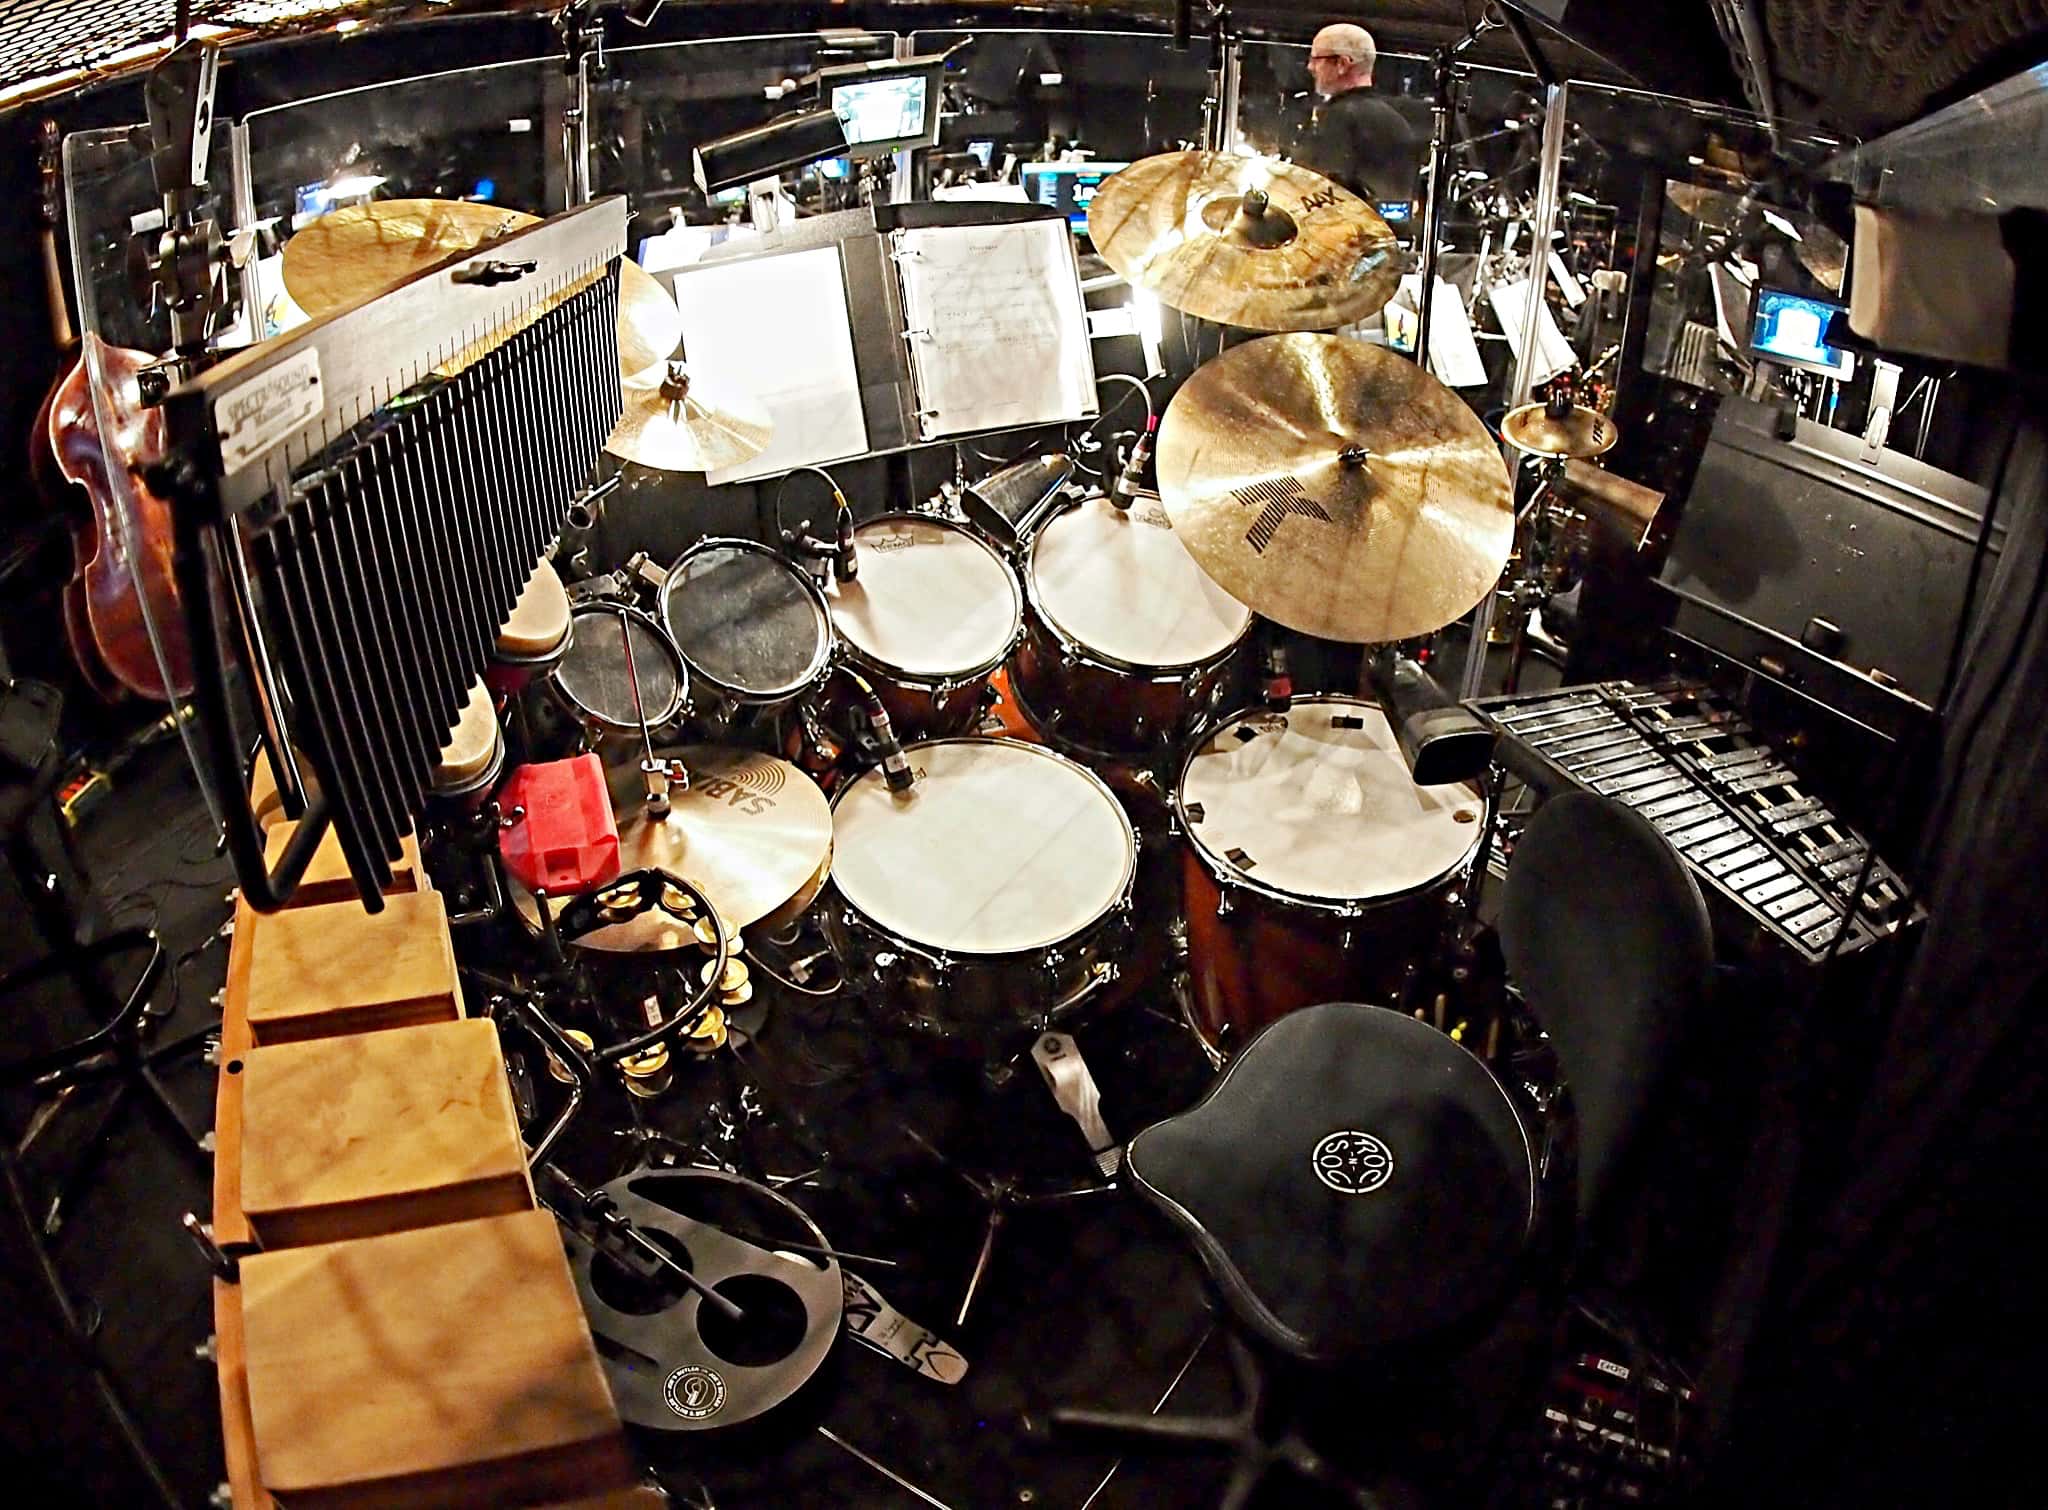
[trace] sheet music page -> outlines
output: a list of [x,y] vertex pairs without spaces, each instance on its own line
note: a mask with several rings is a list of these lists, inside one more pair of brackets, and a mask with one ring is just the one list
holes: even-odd
[[711,485],[775,475],[799,465],[830,462],[865,453],[869,448],[839,249],[830,246],[768,256],[702,263],[678,272],[672,281],[683,324],[683,355],[693,373],[760,400],[774,424],[767,450],[744,464],[706,474]]
[[1064,221],[1049,220],[997,225],[916,228],[893,233],[892,240],[905,304],[906,334],[918,389],[919,421],[924,438],[1076,419],[1095,412],[1094,369],[1069,231]]
[[[1547,306],[1538,310],[1537,354],[1531,384],[1542,384],[1579,363],[1577,355],[1552,318]],[[1489,299],[1513,352],[1519,360],[1522,335],[1522,321],[1528,298],[1528,279],[1496,284],[1489,290]]]
[[[1484,386],[1489,380],[1460,293],[1454,284],[1438,278],[1431,315],[1430,348],[1430,371],[1440,381],[1452,388]],[[1413,272],[1402,277],[1399,288],[1407,297],[1409,309],[1419,308],[1421,274]],[[1403,328],[1399,340],[1401,349],[1412,351],[1417,317],[1404,311]],[[1395,338],[1394,324],[1397,306],[1391,302],[1383,312],[1390,340]]]

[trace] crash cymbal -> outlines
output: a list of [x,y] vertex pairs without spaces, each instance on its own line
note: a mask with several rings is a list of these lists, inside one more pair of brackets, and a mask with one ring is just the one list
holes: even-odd
[[1232,596],[1287,628],[1356,643],[1390,641],[1428,633],[1460,617],[1492,589],[1509,554],[1513,533],[1510,480],[1497,446],[1466,403],[1416,365],[1383,348],[1328,335],[1291,334],[1249,341],[1199,368],[1171,402],[1160,429],[1157,465],[1161,496],[1174,529],[1201,567]]
[[1380,311],[1397,288],[1400,270],[1396,238],[1367,202],[1304,167],[1261,157],[1189,151],[1160,155],[1135,163],[1101,183],[1088,207],[1089,235],[1098,253],[1132,285],[1151,290],[1168,306],[1200,318],[1258,331],[1325,330]]
[[765,408],[751,398],[713,387],[708,390],[676,361],[627,378],[623,384],[624,410],[606,442],[606,449],[627,460],[670,472],[703,472],[735,465],[763,452],[772,433],[772,422]]
[[[746,928],[771,915],[781,915],[806,893],[814,897],[829,865],[833,824],[829,804],[815,783],[795,765],[765,753],[703,744],[656,752],[681,763],[689,775],[689,789],[671,788],[671,812],[662,820],[648,818],[638,763],[621,763],[610,775],[611,796],[619,819],[621,873],[655,869],[679,876],[704,891],[730,929]],[[584,934],[580,946],[613,952],[639,952],[680,947],[692,941],[675,916],[656,908],[619,924]],[[514,884],[515,902],[530,926],[538,923],[533,895]],[[558,913],[569,898],[550,902]]]
[[1502,437],[1517,449],[1533,455],[1586,459],[1605,454],[1619,439],[1618,427],[1607,416],[1582,406],[1573,406],[1556,415],[1542,402],[1520,406],[1508,413],[1502,423]]
[[[440,260],[536,223],[539,217],[491,205],[436,199],[405,199],[372,202],[336,210],[303,227],[284,244],[283,275],[287,292],[309,317],[318,318],[382,292]],[[622,258],[618,323],[621,373],[629,376],[667,359],[681,342],[681,319],[669,294],[634,262]]]

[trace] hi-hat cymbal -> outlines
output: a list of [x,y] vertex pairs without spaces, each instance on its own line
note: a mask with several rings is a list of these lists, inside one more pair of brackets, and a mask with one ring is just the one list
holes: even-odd
[[[318,318],[382,292],[440,260],[536,223],[540,217],[487,204],[435,199],[400,199],[349,206],[323,216],[298,231],[284,244],[283,273],[287,292],[309,317]],[[681,318],[668,291],[630,259],[622,259],[618,324],[621,373],[629,376],[667,359],[681,342]]]
[[772,421],[766,409],[750,397],[704,386],[684,371],[681,363],[672,362],[626,378],[622,386],[624,405],[622,416],[607,439],[606,449],[625,459],[648,467],[677,472],[703,472],[739,464],[763,452],[772,434]]
[[1509,411],[1502,423],[1502,438],[1521,451],[1538,456],[1586,459],[1604,454],[1618,442],[1619,430],[1610,418],[1584,406],[1572,406],[1561,415],[1552,414],[1543,402],[1535,402]]
[[1335,336],[1294,334],[1262,338],[1231,349],[1197,370],[1171,402],[1160,429],[1157,464],[1161,495],[1174,529],[1200,566],[1233,597],[1286,627],[1321,637],[1358,642],[1386,642],[1432,632],[1468,611],[1495,586],[1514,537],[1510,479],[1495,442],[1464,402],[1416,365],[1382,348]]
[[[819,891],[829,867],[832,836],[831,810],[822,790],[796,765],[761,752],[716,746],[685,746],[657,752],[681,763],[689,775],[689,789],[671,788],[671,810],[665,819],[651,820],[645,812],[642,779],[637,764],[622,763],[610,775],[611,795],[619,820],[621,873],[661,869],[703,890],[730,929],[741,929],[800,910]],[[581,936],[580,947],[630,953],[681,947],[691,942],[675,918],[657,908],[632,919]],[[530,926],[538,923],[533,895],[514,884],[515,902]],[[557,912],[570,899],[551,899]]]
[[1089,236],[1104,259],[1132,285],[1152,290],[1168,306],[1206,320],[1264,331],[1322,330],[1364,318],[1382,309],[1399,284],[1398,247],[1387,225],[1366,201],[1304,167],[1265,158],[1187,150],[1143,159],[1102,182],[1088,206]]

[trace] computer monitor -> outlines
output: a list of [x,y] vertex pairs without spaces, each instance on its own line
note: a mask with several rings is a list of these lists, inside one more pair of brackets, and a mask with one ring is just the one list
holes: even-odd
[[820,70],[818,76],[821,94],[842,124],[851,156],[873,157],[908,148],[934,145],[939,131],[943,58],[932,57]]
[[1065,215],[1074,234],[1083,236],[1088,232],[1087,213],[1089,204],[1102,182],[1129,165],[1122,162],[1089,161],[1062,163],[1026,163],[1021,166],[1022,183],[1029,200],[1058,210]]
[[1854,376],[1854,353],[1829,346],[1824,339],[1830,318],[1847,307],[1839,301],[1758,285],[1752,307],[1747,349],[1754,357],[1844,380]]

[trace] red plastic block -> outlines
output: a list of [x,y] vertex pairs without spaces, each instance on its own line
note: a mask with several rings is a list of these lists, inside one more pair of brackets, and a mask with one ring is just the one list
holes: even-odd
[[614,879],[620,870],[619,839],[602,763],[596,754],[585,754],[564,760],[519,766],[501,789],[498,800],[502,812],[524,809],[522,818],[500,831],[499,848],[508,872],[530,891],[546,890],[551,895],[582,893]]

